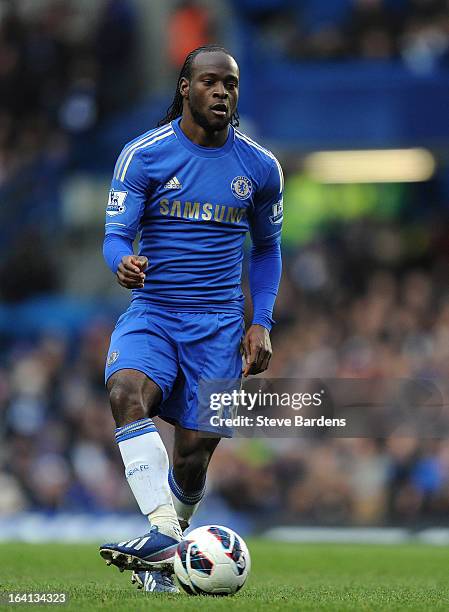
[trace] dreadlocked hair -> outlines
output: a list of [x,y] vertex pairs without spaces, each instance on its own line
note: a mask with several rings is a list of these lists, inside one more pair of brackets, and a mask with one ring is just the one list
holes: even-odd
[[[175,95],[172,103],[167,110],[165,117],[160,120],[157,125],[159,127],[169,123],[182,115],[183,107],[183,98],[180,92],[180,84],[182,77],[190,81],[192,73],[192,66],[195,58],[201,53],[214,52],[222,52],[232,57],[231,53],[224,47],[217,45],[210,44],[196,48],[188,54],[182,67],[178,79]],[[230,124],[234,127],[239,126],[239,115],[237,111],[235,111],[232,116]]]

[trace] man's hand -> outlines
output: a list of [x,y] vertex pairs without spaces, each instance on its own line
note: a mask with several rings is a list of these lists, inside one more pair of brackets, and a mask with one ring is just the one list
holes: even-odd
[[144,288],[145,272],[148,266],[148,260],[146,256],[127,255],[123,256],[116,273],[119,285],[129,289]]
[[266,328],[257,324],[250,326],[245,336],[243,343],[246,365],[242,373],[246,377],[251,374],[257,374],[265,371],[268,367],[271,358],[272,352],[270,337],[269,332]]

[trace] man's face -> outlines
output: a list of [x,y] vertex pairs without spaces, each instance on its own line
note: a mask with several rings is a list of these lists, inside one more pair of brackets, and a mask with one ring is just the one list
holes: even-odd
[[181,81],[180,89],[183,96],[187,101],[194,121],[209,132],[223,130],[229,125],[232,116],[236,109],[238,100],[239,72],[238,66],[233,58],[222,52],[202,52],[194,59],[190,82],[185,79]]

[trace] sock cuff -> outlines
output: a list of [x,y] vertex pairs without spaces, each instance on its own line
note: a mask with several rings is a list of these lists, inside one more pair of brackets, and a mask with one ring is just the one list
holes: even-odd
[[205,484],[200,490],[192,492],[186,493],[178,484],[175,479],[173,471],[173,467],[171,467],[168,474],[168,480],[170,488],[174,496],[181,502],[188,505],[194,505],[200,502],[204,495],[205,489]]
[[142,435],[153,432],[158,432],[151,418],[143,418],[122,427],[116,428],[115,433],[115,438],[117,443]]

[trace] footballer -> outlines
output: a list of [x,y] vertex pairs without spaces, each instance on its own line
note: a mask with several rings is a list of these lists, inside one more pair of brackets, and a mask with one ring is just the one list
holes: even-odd
[[[198,422],[198,388],[200,380],[236,379],[267,370],[271,356],[270,334],[273,308],[281,275],[280,241],[282,221],[283,174],[275,155],[238,130],[239,67],[230,53],[222,47],[211,45],[192,50],[182,67],[172,105],[157,127],[126,144],[116,162],[106,214],[104,257],[120,284],[133,292],[130,305],[113,330],[104,374],[116,427],[115,437],[123,460],[127,480],[141,512],[149,518],[149,531],[125,542],[101,545],[100,554],[108,563],[133,572],[133,581],[148,591],[177,592],[172,578],[174,557],[183,532],[204,495],[207,468],[220,438],[202,436]],[[249,273],[253,310],[252,324],[244,334],[241,280],[244,239],[249,230],[252,242]],[[172,467],[152,417],[159,416],[173,425],[175,438]],[[133,253],[133,241],[139,231],[138,256]],[[242,373],[241,345],[246,356]]]

